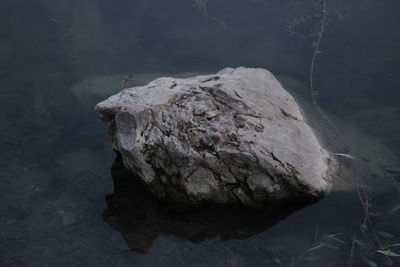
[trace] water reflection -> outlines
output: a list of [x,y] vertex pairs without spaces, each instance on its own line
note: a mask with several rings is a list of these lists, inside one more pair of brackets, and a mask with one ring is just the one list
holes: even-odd
[[295,211],[313,203],[318,200],[290,199],[254,210],[247,208],[235,206],[218,206],[200,207],[194,210],[184,211],[158,199],[146,191],[138,178],[125,169],[118,155],[111,169],[114,183],[114,193],[106,196],[107,207],[103,215],[104,220],[112,227],[121,233],[128,247],[133,250],[144,253],[148,252],[159,234],[171,234],[177,237],[189,240],[193,242],[199,242],[209,238],[214,238],[218,236],[223,240],[236,239],[243,239],[264,231],[285,218]]

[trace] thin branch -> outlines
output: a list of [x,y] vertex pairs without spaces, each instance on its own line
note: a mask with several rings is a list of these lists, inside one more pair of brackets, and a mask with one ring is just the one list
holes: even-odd
[[[327,121],[330,127],[334,130],[336,134],[341,140],[345,148],[350,155],[355,155],[352,149],[348,144],[347,140],[341,133],[332,121],[326,114],[319,105],[316,99],[317,94],[314,88],[314,75],[316,60],[320,52],[320,47],[321,41],[324,35],[328,16],[326,0],[321,0],[321,8],[322,18],[320,24],[321,24],[318,33],[318,37],[315,45],[311,62],[310,71],[309,81],[310,85],[310,91],[312,99],[313,104],[322,117]],[[357,193],[360,201],[363,208],[364,213],[364,217],[362,226],[364,227],[368,224],[370,226],[371,232],[376,240],[380,248],[383,248],[380,240],[376,233],[375,228],[369,217],[369,201],[367,193],[364,187],[360,185],[359,178],[359,171],[357,162],[353,162],[354,170],[354,178],[356,185]]]

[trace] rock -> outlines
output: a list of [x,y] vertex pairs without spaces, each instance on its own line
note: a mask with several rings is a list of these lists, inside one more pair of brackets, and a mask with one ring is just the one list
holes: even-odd
[[248,205],[255,205],[273,200],[279,200],[288,197],[320,197],[330,191],[336,169],[336,161],[321,145],[300,111],[299,107],[293,98],[267,70],[240,67],[236,69],[226,68],[213,75],[202,75],[184,79],[168,78],[159,78],[144,86],[125,89],[119,93],[96,105],[95,110],[104,121],[110,122],[109,133],[112,138],[113,148],[121,154],[124,165],[142,179],[148,190],[162,198],[177,202],[191,205],[209,203],[240,203]]

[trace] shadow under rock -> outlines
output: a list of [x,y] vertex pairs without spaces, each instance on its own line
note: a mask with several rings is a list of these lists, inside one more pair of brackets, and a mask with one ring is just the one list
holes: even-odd
[[292,213],[310,204],[315,203],[319,199],[287,199],[272,203],[257,209],[252,209],[248,207],[233,205],[213,205],[198,207],[186,211],[178,210],[170,203],[157,198],[145,189],[140,179],[126,169],[118,155],[111,169],[114,185],[114,193],[106,196],[107,207],[103,214],[103,218],[111,227],[120,232],[129,248],[138,252],[145,253],[149,251],[154,241],[159,234],[171,234],[179,238],[187,239],[193,242],[199,242],[208,238],[214,238],[218,236],[223,240],[247,238],[264,231],[284,219]]

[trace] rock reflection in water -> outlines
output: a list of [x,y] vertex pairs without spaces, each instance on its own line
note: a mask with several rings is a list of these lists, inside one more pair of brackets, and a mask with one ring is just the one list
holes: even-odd
[[189,240],[193,242],[198,242],[208,238],[214,238],[218,236],[224,240],[235,239],[243,239],[264,231],[285,218],[295,211],[315,202],[315,199],[289,199],[257,209],[229,205],[201,207],[184,211],[180,209],[178,210],[169,203],[161,200],[146,191],[139,178],[134,175],[124,168],[121,159],[117,157],[111,169],[114,183],[114,193],[106,196],[107,207],[103,215],[104,220],[112,227],[121,233],[129,248],[138,252],[146,253],[151,247],[156,237],[160,234],[171,234],[177,237]]

